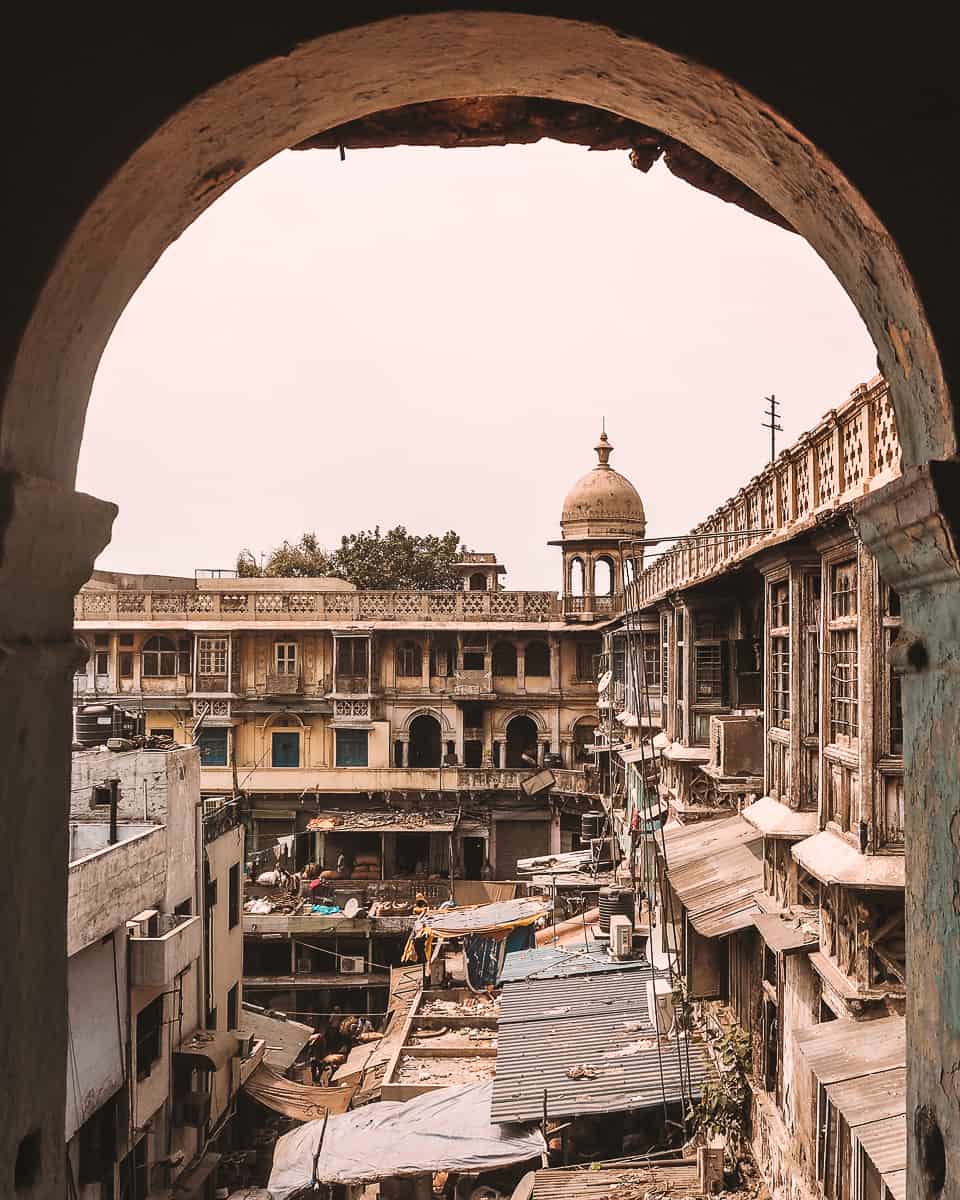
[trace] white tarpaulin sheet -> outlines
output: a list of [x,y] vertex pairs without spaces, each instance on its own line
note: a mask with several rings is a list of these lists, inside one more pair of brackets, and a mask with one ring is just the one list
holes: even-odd
[[[541,1156],[545,1146],[537,1125],[503,1126],[490,1124],[492,1082],[436,1089],[404,1102],[381,1101],[328,1119],[316,1168],[316,1180],[325,1183],[353,1183],[446,1170],[480,1172]],[[316,1119],[281,1137],[276,1144],[268,1189],[274,1200],[288,1200],[314,1182],[314,1160],[324,1121]]]

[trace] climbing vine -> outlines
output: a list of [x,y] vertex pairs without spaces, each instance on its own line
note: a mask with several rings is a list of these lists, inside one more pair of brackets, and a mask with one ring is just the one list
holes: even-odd
[[751,1052],[749,1035],[735,1025],[718,1033],[708,1034],[718,1071],[717,1080],[704,1083],[700,1099],[691,1106],[688,1115],[693,1130],[707,1141],[718,1135],[724,1139],[728,1164],[735,1168],[745,1149],[747,1116],[750,1095],[749,1080]]

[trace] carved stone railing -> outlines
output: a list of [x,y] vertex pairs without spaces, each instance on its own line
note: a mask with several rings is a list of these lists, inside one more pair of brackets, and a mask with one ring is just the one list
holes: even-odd
[[886,381],[879,377],[858,387],[843,406],[826,414],[818,426],[800,438],[706,520],[692,529],[689,540],[682,540],[647,567],[627,589],[630,609],[644,608],[674,590],[712,577],[783,538],[801,531],[836,508],[886,484],[900,474],[900,445]]
[[419,621],[505,621],[538,622],[560,617],[561,609],[556,594],[542,591],[424,592],[400,591],[300,591],[293,580],[290,588],[279,591],[223,591],[203,590],[154,592],[96,587],[82,590],[75,599],[75,619],[79,621],[158,621],[170,623],[170,618],[193,621],[241,620],[275,622],[384,620],[401,621],[410,618]]

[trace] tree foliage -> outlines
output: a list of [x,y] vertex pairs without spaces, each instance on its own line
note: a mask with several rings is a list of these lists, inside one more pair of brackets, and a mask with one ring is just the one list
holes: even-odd
[[704,1083],[700,1099],[689,1109],[688,1116],[694,1129],[706,1142],[718,1135],[724,1139],[727,1163],[734,1170],[746,1147],[746,1128],[750,1095],[749,1078],[751,1059],[750,1036],[735,1024],[719,1033],[707,1034],[718,1071],[715,1080]]
[[343,536],[339,547],[331,552],[324,550],[313,533],[306,533],[295,543],[285,541],[271,552],[262,568],[250,550],[242,550],[237,557],[236,567],[239,576],[300,577],[330,576],[343,579],[361,589],[382,590],[445,590],[455,588],[461,577],[456,567],[462,548],[455,530],[440,535],[410,533],[401,525],[383,533],[379,527]]

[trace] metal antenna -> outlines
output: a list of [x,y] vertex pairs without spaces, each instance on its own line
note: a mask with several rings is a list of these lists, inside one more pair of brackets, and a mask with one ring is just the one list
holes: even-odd
[[769,410],[765,413],[769,418],[769,423],[762,423],[762,427],[770,430],[771,441],[770,458],[771,463],[775,461],[776,455],[776,431],[782,431],[783,426],[778,422],[778,410],[780,402],[776,400],[775,395],[772,394],[765,398],[769,405]]

